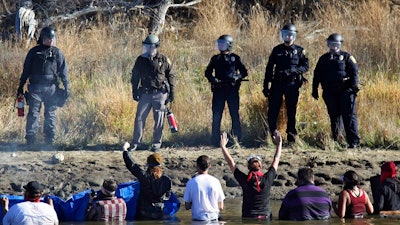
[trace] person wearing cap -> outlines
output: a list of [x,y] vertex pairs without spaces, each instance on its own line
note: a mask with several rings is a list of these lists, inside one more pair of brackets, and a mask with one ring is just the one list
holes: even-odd
[[[17,90],[17,96],[25,95],[29,106],[26,124],[26,133],[25,137],[27,145],[35,144],[40,126],[40,117],[43,102],[44,107],[44,119],[43,128],[46,144],[52,145],[55,139],[56,131],[56,113],[57,107],[61,107],[68,100],[70,93],[70,87],[68,75],[68,67],[64,56],[61,50],[56,47],[56,33],[54,29],[50,27],[44,27],[41,31],[37,46],[29,50],[24,62],[23,69],[20,79],[19,86]],[[59,80],[63,83],[64,89],[59,88]],[[24,86],[28,81],[27,92],[24,92]]]
[[220,181],[215,177],[210,175],[208,172],[211,166],[210,159],[207,155],[202,155],[197,158],[196,163],[196,168],[197,172],[195,176],[190,179],[187,183],[184,193],[185,209],[187,210],[191,209],[192,217],[192,221],[218,221],[220,218],[220,212],[224,207],[224,202],[225,197]]
[[275,131],[273,137],[276,148],[275,154],[272,162],[267,172],[263,174],[262,171],[262,160],[260,156],[252,155],[247,158],[247,163],[249,171],[247,174],[241,171],[236,165],[226,146],[228,142],[227,134],[223,133],[221,136],[221,144],[222,152],[227,163],[235,178],[241,186],[243,194],[242,209],[242,218],[254,218],[260,220],[270,220],[272,216],[270,202],[270,193],[271,187],[276,176],[282,148],[282,139],[281,134],[277,131]]
[[312,168],[300,168],[298,171],[297,180],[296,184],[298,187],[288,192],[282,201],[281,206],[279,212],[279,220],[293,220],[297,221],[312,220],[326,220],[331,218],[332,208],[332,203],[330,198],[327,192],[323,188],[317,187],[314,183],[314,174]]
[[[98,192],[94,192],[90,197],[88,204],[86,215],[86,220],[93,221],[124,221],[126,217],[127,211],[127,207],[124,199],[115,197],[115,193],[118,187],[116,180],[106,179],[108,180],[104,180],[103,184]],[[92,202],[95,200],[95,203]]]
[[385,211],[400,210],[400,181],[397,177],[396,170],[396,166],[393,161],[389,161],[384,163],[381,167],[380,184],[378,187],[379,196],[376,202],[374,202],[374,208],[377,214],[381,211]]
[[140,191],[137,204],[136,219],[141,220],[154,220],[167,219],[168,215],[164,215],[163,211],[164,209],[164,203],[170,198],[172,191],[172,183],[171,178],[165,175],[162,170],[163,158],[159,153],[153,153],[147,157],[147,170],[142,170],[139,164],[137,164],[128,151],[130,145],[127,141],[123,146],[123,158],[127,169],[140,181]]
[[337,205],[333,204],[334,211],[339,218],[363,218],[367,213],[371,215],[374,211],[373,206],[367,194],[363,189],[359,187],[360,183],[359,176],[355,171],[349,170],[343,176],[343,182],[344,186],[342,191],[340,192],[338,201]]
[[295,142],[297,133],[296,126],[296,117],[297,105],[299,98],[299,90],[303,83],[307,82],[303,75],[305,73],[309,70],[309,61],[305,53],[304,48],[294,43],[298,32],[294,24],[289,23],[283,26],[281,30],[281,36],[283,43],[279,44],[273,48],[268,60],[265,71],[265,78],[263,84],[263,94],[268,100],[268,108],[267,117],[269,129],[271,136],[277,127],[278,118],[283,100],[285,101],[287,118],[287,128],[286,130],[288,143],[291,144]]
[[162,134],[164,121],[164,117],[166,110],[166,104],[174,101],[175,85],[175,76],[173,70],[172,64],[168,57],[158,52],[160,41],[156,35],[150,34],[146,38],[142,43],[143,45],[143,53],[139,56],[137,58],[132,71],[131,79],[133,100],[138,102],[135,119],[133,136],[131,150],[142,150],[146,149],[142,142],[143,134],[147,117],[151,109],[152,109],[154,121],[152,151],[156,152],[160,150],[162,143]]
[[8,205],[9,203],[7,198],[0,200],[5,214],[3,218],[3,225],[12,225],[16,224],[21,225],[30,225],[34,224],[49,225],[58,225],[59,223],[57,215],[55,210],[53,206],[53,202],[50,198],[46,198],[47,203],[39,201],[43,194],[43,187],[38,181],[32,181],[22,187],[25,189],[24,196],[24,201],[20,203],[14,204],[8,211]]

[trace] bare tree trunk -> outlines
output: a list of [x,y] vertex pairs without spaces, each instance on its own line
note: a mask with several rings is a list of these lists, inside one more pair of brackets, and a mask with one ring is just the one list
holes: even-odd
[[160,1],[157,5],[157,7],[152,9],[151,14],[151,16],[148,28],[149,34],[153,34],[158,35],[162,33],[165,23],[165,19],[167,12],[169,8],[173,3],[173,1],[171,0],[160,0]]

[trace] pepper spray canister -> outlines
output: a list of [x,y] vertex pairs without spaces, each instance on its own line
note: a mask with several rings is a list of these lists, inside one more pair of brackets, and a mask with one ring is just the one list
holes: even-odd
[[178,129],[175,117],[171,110],[169,108],[167,111],[167,117],[170,129],[172,133],[174,133],[178,132]]
[[17,109],[18,115],[19,117],[23,117],[25,113],[23,112],[25,111],[24,108],[25,106],[24,101],[24,97],[21,93],[17,98],[17,107],[18,111]]

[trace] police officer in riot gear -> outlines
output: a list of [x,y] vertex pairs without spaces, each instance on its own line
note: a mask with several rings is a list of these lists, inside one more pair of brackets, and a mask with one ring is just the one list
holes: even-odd
[[239,90],[242,79],[248,75],[247,69],[243,64],[239,56],[232,52],[233,46],[233,38],[229,35],[221,35],[216,42],[216,47],[220,52],[219,54],[212,56],[212,57],[205,71],[205,76],[211,84],[211,88],[213,93],[212,102],[212,111],[213,115],[212,120],[212,134],[211,141],[213,146],[220,146],[220,129],[223,111],[225,106],[225,102],[227,102],[232,122],[232,134],[239,141],[241,140],[242,136],[241,126],[239,114]]
[[138,102],[134,126],[132,145],[131,150],[145,149],[142,143],[143,133],[147,116],[152,108],[155,123],[154,125],[152,151],[158,152],[162,144],[162,135],[164,116],[166,109],[166,104],[174,100],[175,77],[171,62],[166,56],[158,52],[160,41],[156,35],[150,34],[146,38],[142,43],[143,45],[143,53],[137,57],[135,64],[132,70],[131,82],[133,99]]
[[[26,130],[26,134],[25,138],[29,146],[36,141],[36,137],[39,127],[39,121],[41,105],[44,104],[44,131],[46,144],[52,144],[54,140],[56,131],[56,111],[57,107],[62,105],[68,98],[70,94],[70,87],[68,77],[68,68],[63,53],[55,46],[56,42],[56,34],[53,28],[49,27],[45,27],[40,31],[40,36],[38,40],[38,44],[29,51],[25,60],[19,86],[17,93],[18,95],[23,94],[25,84],[29,79],[28,92],[29,111],[27,117]],[[59,79],[63,83],[64,89],[59,89]]]
[[277,127],[277,118],[278,118],[282,102],[283,96],[285,97],[286,110],[287,116],[287,139],[289,143],[295,142],[295,137],[297,134],[296,127],[296,113],[299,94],[299,89],[306,80],[302,75],[309,70],[309,61],[305,54],[304,49],[300,46],[294,44],[297,34],[297,28],[292,24],[286,24],[281,30],[281,36],[284,42],[274,47],[269,57],[268,63],[266,67],[263,89],[263,93],[266,98],[268,98],[268,123],[270,134],[273,134]]
[[315,68],[312,87],[312,95],[317,101],[319,97],[318,90],[319,83],[321,84],[323,91],[322,96],[327,108],[331,124],[331,130],[333,139],[336,141],[341,129],[341,119],[343,124],[346,135],[346,139],[349,148],[354,148],[359,145],[358,124],[355,111],[356,97],[358,90],[358,66],[354,57],[348,53],[341,50],[343,39],[341,35],[336,33],[333,33],[326,39],[329,51],[320,57]]

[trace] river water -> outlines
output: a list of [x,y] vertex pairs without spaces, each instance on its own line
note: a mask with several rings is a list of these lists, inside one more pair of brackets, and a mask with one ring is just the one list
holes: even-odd
[[111,223],[97,222],[62,222],[61,225],[94,225],[107,224],[142,225],[147,225],[160,224],[171,225],[180,224],[184,225],[188,224],[195,225],[204,225],[208,224],[213,225],[223,224],[230,225],[228,224],[237,225],[259,225],[263,224],[276,225],[291,225],[295,224],[300,225],[341,225],[345,224],[354,225],[395,225],[399,224],[399,220],[396,219],[382,218],[378,215],[369,216],[367,219],[346,219],[343,223],[333,212],[333,218],[328,221],[281,221],[277,220],[278,211],[280,207],[281,201],[271,201],[273,220],[271,221],[266,221],[246,220],[241,218],[241,198],[236,198],[234,199],[226,199],[224,202],[224,209],[221,214],[223,221],[210,223],[204,222],[193,222],[191,219],[191,210],[185,210],[182,205],[176,216],[176,221],[130,221],[121,223],[115,222]]

